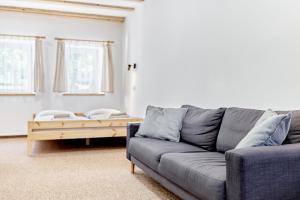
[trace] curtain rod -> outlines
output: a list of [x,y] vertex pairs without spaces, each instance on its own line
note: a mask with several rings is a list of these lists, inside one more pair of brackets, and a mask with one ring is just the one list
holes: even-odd
[[90,40],[78,39],[64,38],[55,38],[55,40],[60,40],[75,41],[90,42],[106,43],[110,43],[112,44],[115,42],[113,41],[108,41],[94,40]]
[[34,36],[24,35],[20,35],[6,34],[0,34],[0,36],[4,36],[15,37],[22,37],[31,38],[46,39],[46,37],[44,36]]

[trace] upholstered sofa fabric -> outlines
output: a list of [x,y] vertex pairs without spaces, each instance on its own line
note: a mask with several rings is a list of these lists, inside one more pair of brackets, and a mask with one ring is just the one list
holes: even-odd
[[232,200],[296,200],[300,199],[300,144],[288,144],[290,145],[253,147],[233,150],[226,152],[226,183],[227,199]]
[[249,147],[262,146],[270,146],[281,145],[284,141],[288,133],[290,127],[291,117],[291,113],[278,115],[278,114],[268,109],[256,123],[255,125],[249,132],[238,144],[235,148],[236,149]]
[[[217,151],[221,152],[225,152],[228,150],[234,149],[237,145],[248,133],[254,126],[257,121],[262,115],[265,111],[260,110],[240,108],[227,108],[223,117],[216,144]],[[289,132],[283,144],[291,144],[300,143],[300,110],[296,110],[294,111],[276,111],[276,113],[281,114],[286,114],[291,112],[292,114],[291,122]]]
[[129,143],[132,137],[133,138],[134,138],[140,126],[140,123],[128,123],[127,129],[126,144],[126,156],[128,160],[131,160],[131,154],[129,152]]
[[183,108],[187,108],[188,110],[183,122],[181,133],[181,139],[186,142],[193,144],[210,151],[214,151],[216,148],[216,142],[220,126],[224,113],[226,109],[225,108],[213,109],[204,109],[188,105],[184,105]]
[[160,161],[162,155],[166,153],[175,152],[201,152],[205,151],[205,150],[195,146],[185,143],[179,142],[179,143],[168,141],[156,139],[146,138],[141,138],[135,137],[130,139],[129,146],[129,153],[133,155],[134,157],[154,170],[156,170]]
[[205,200],[224,200],[226,197],[225,189],[226,171],[225,155],[220,153],[214,152],[204,152],[200,153],[169,153],[165,154],[161,157],[161,161],[158,168],[158,172],[169,180],[194,194],[197,198]]
[[137,133],[136,136],[143,137],[153,138],[167,140],[175,142],[179,142],[180,138],[180,133],[182,126],[182,122],[185,116],[188,109],[186,108],[163,108],[151,106],[148,106],[147,109],[146,116]]
[[225,112],[218,135],[216,147],[217,147],[217,151],[221,152],[225,152],[229,150],[234,149],[237,145],[248,133],[254,126],[257,121],[262,115],[265,112],[261,110],[248,109],[238,108],[228,108]]
[[160,183],[160,185],[161,185],[170,191],[174,193],[179,197],[184,200],[199,200],[198,198],[193,195],[188,191],[180,187],[178,187],[178,185],[170,181],[161,175],[156,171],[150,168],[149,167],[133,157],[131,157],[132,162],[142,170],[149,176],[156,181]]
[[[296,200],[300,199],[300,175],[299,171],[300,165],[300,144],[287,144],[300,142],[300,111],[292,111],[292,117],[289,134],[284,145],[263,147],[254,147],[238,149],[234,149],[239,142],[244,138],[264,112],[259,110],[236,108],[230,108],[225,111],[217,140],[217,152],[210,152],[190,143],[186,143],[183,140],[179,143],[155,139],[135,137],[140,124],[129,124],[127,138],[127,158],[155,180],[162,184],[164,187],[173,192],[183,199],[192,200],[220,200],[264,200],[268,199],[277,200]],[[276,112],[279,114],[285,114],[288,112]]]
[[300,110],[295,110],[293,111],[279,111],[276,113],[281,114],[288,114],[286,113],[291,112],[292,116],[289,132],[287,137],[284,143],[287,144],[291,144],[300,143]]

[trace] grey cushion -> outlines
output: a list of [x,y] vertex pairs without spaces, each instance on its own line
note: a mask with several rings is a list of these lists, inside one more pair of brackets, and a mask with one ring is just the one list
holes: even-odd
[[[291,123],[289,132],[287,137],[284,143],[287,144],[291,144],[300,143],[300,110],[293,110],[295,111],[291,111],[292,115]],[[289,112],[290,111],[280,111],[277,113],[281,114],[285,114]]]
[[278,114],[268,109],[256,123],[254,127],[250,131],[239,143],[235,148],[236,149],[249,147],[264,146],[270,146],[281,145],[284,141],[288,133],[290,125],[291,119],[291,113],[287,114],[282,114],[278,115]]
[[183,118],[185,117],[187,110],[187,108],[161,108],[152,106],[148,106],[146,116],[137,133],[136,136],[142,137],[146,137],[159,139],[168,140],[176,142],[179,142],[180,138],[180,130],[181,132]]
[[216,142],[218,133],[223,116],[226,109],[225,108],[213,109],[204,109],[188,105],[184,105],[183,108],[189,108],[183,122],[181,133],[181,139],[186,142],[200,146],[200,147],[213,152],[216,148]]
[[257,120],[261,117],[264,112],[265,111],[259,110],[250,109],[236,108],[228,108],[225,112],[218,135],[216,147],[217,147],[217,151],[221,152],[225,152],[228,150],[234,149],[239,142],[243,139],[254,126]]
[[204,149],[184,143],[179,142],[179,143],[168,141],[156,139],[146,138],[140,138],[134,137],[130,139],[129,146],[129,153],[134,157],[146,165],[154,170],[156,170],[158,165],[160,161],[161,156],[166,153],[175,152],[201,152],[205,151]]
[[225,155],[220,153],[214,152],[204,152],[200,153],[170,153],[162,155],[161,161],[159,165],[158,172],[172,182],[175,183],[184,189],[190,192],[194,195],[200,199],[207,200],[223,200],[226,198],[225,189],[226,172]]
[[[247,134],[254,126],[256,122],[262,115],[265,112],[261,110],[238,108],[228,108],[225,112],[221,125],[218,136],[217,141],[217,151],[224,152],[228,150],[234,149],[236,146]],[[292,116],[290,128],[288,135],[284,143],[287,144],[300,143],[300,111],[298,110],[296,111],[292,111]],[[275,111],[279,114],[285,114],[290,111]]]
[[179,197],[184,200],[200,200],[197,198],[189,192],[183,189],[177,185],[168,180],[164,177],[160,175],[157,171],[155,171],[139,161],[133,157],[132,158],[133,163],[145,172],[145,173],[156,181],[158,182],[164,187],[175,194]]

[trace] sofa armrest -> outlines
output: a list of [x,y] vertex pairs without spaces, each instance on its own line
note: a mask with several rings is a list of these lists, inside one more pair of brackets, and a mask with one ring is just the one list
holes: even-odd
[[128,151],[130,138],[134,137],[138,130],[140,125],[140,123],[128,123],[127,130],[126,146],[126,156],[128,160],[131,160],[130,155],[130,153]]
[[292,145],[287,145],[268,147],[255,147],[233,150],[226,152],[226,166],[227,176],[226,181],[227,199],[234,200],[264,200],[268,199],[277,200],[281,200],[300,199],[300,144],[290,144]]

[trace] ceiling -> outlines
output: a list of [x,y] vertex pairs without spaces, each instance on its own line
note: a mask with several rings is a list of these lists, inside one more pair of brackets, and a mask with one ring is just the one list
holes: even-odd
[[14,12],[33,13],[38,14],[59,15],[59,16],[87,18],[102,20],[118,21],[121,22],[125,20],[126,16],[135,10],[144,0],[0,0],[0,12]]

